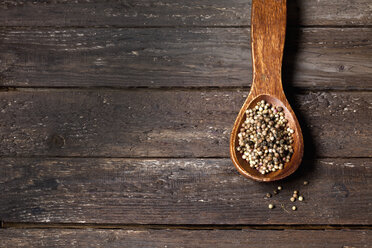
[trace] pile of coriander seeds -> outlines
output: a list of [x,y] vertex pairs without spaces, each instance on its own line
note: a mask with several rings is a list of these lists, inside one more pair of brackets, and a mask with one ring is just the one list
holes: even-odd
[[251,167],[257,169],[262,174],[273,172],[283,169],[285,163],[290,161],[293,151],[293,146],[292,148],[294,130],[288,127],[288,121],[285,117],[282,107],[275,106],[262,100],[252,109],[246,109],[246,118],[242,125],[238,134],[238,138],[239,146],[235,149],[242,154],[242,158],[248,162]]

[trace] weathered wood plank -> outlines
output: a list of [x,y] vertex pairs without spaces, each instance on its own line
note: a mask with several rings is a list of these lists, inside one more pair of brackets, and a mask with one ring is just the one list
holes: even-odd
[[269,248],[273,247],[277,248],[300,247],[316,248],[323,247],[326,243],[326,248],[355,247],[369,247],[372,241],[372,230],[329,230],[325,231],[317,230],[284,230],[280,231],[266,230],[215,230],[205,231],[183,230],[96,230],[92,229],[82,230],[60,229],[4,229],[0,231],[0,243],[9,248],[16,247],[92,247],[134,247],[138,248],[159,247],[182,247],[186,248],[203,247],[242,247]]
[[[104,26],[108,25],[121,26],[214,26],[249,25],[251,1],[235,0],[203,0],[197,1],[175,0],[139,0],[119,1],[115,0],[103,1],[32,1],[8,0],[2,2],[0,6],[0,21],[3,26]],[[354,0],[351,5],[349,0],[329,0],[325,1],[309,0],[290,0],[288,4],[289,25],[367,25],[371,24],[372,9],[369,0]]]
[[[281,192],[269,199],[263,199],[267,192],[272,192],[279,183],[265,184],[254,182],[239,175],[229,159],[139,159],[35,158],[1,158],[0,163],[0,184],[2,195],[0,199],[0,220],[15,222],[106,223],[142,224],[318,224],[372,224],[371,206],[372,200],[372,159],[323,159],[304,162],[297,173],[290,178],[280,182],[283,188]],[[294,190],[299,190],[306,201],[292,203],[289,199]],[[268,209],[269,202],[275,204],[276,208],[272,210]],[[290,209],[294,204],[299,209],[295,212]],[[311,182],[306,186],[302,185],[304,180]]]
[[[0,156],[90,156],[125,157],[228,157],[230,131],[237,114],[247,94],[238,90],[157,90],[142,89],[113,91],[107,90],[30,90],[0,92],[0,117],[2,121],[0,128]],[[290,100],[299,119],[304,133],[306,157],[370,157],[372,148],[371,111],[372,92],[326,92],[295,94],[289,92]]]
[[[0,76],[0,86],[39,87],[85,87],[96,86],[119,87],[163,87],[238,86],[249,86],[252,77],[249,29],[222,28],[206,29],[60,29],[21,30],[5,29],[0,31],[0,57],[1,61]],[[287,86],[317,89],[372,89],[372,50],[371,46],[372,28],[354,28],[350,29],[330,28],[306,28],[304,29],[289,29],[284,61],[284,82]]]

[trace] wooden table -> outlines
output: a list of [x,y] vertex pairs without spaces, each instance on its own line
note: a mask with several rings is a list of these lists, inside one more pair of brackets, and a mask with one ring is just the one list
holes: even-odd
[[[296,0],[288,2],[288,26],[284,60],[284,87],[303,128],[305,143],[305,157],[299,171],[286,180],[267,184],[251,181],[238,174],[229,158],[228,143],[233,122],[249,90],[251,78],[250,29],[250,0],[206,0],[50,1],[7,0],[0,4],[0,84],[0,135],[0,217],[2,224],[0,231],[0,247],[346,247],[372,247],[372,6],[370,0]],[[306,201],[291,203],[289,198],[293,190],[299,190]],[[268,200],[263,197],[280,185],[284,189]],[[276,204],[276,208],[269,210],[268,203]],[[291,205],[297,205],[298,211],[291,211]],[[303,180],[309,180],[309,185],[303,186]]]

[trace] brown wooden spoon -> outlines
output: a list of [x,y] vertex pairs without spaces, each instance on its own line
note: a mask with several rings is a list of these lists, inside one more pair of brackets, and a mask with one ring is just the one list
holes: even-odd
[[[251,28],[252,59],[253,63],[253,80],[250,92],[239,113],[236,120],[232,131],[230,143],[230,152],[232,160],[239,172],[245,176],[256,180],[266,182],[278,180],[288,176],[294,172],[300,165],[302,158],[304,149],[303,138],[300,126],[296,117],[290,105],[287,100],[282,86],[281,71],[285,37],[286,25],[286,0],[253,0],[252,5]],[[248,163],[236,149],[238,145],[238,133],[246,117],[245,112],[247,109],[252,108],[261,100],[283,108],[289,127],[294,130],[293,139],[294,139],[293,146],[294,152],[289,162],[284,164],[284,168],[264,175],[254,168],[251,168]]]

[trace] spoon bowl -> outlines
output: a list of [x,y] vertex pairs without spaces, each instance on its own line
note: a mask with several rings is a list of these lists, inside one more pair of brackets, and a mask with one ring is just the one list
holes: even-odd
[[[288,102],[284,102],[275,97],[268,95],[259,95],[253,99],[247,98],[239,114],[233,129],[231,137],[230,151],[231,157],[235,166],[240,173],[245,176],[252,179],[265,182],[278,180],[286,177],[293,173],[299,166],[301,162],[303,154],[303,140],[300,126]],[[267,174],[262,174],[256,169],[251,167],[247,161],[243,159],[241,154],[236,149],[238,146],[238,135],[239,130],[246,118],[245,110],[253,108],[261,99],[275,106],[282,107],[285,117],[288,121],[288,127],[294,130],[292,147],[295,149],[289,162],[285,164],[282,170],[278,170]]]
[[[238,115],[233,128],[230,141],[230,152],[233,163],[239,172],[246,177],[259,181],[266,182],[278,180],[286,177],[293,173],[299,166],[301,162],[304,150],[303,137],[299,123],[286,97],[282,87],[281,70],[285,36],[286,22],[286,0],[252,0],[252,7],[251,36],[252,50],[253,72],[253,80],[250,92]],[[253,108],[261,99],[275,106],[282,107],[290,128],[294,130],[293,137],[294,142],[291,144],[293,148],[294,152],[289,162],[285,163],[283,169],[266,174],[262,174],[254,168],[250,167],[249,164],[236,149],[238,145],[238,134],[241,127],[246,118],[245,110]]]

